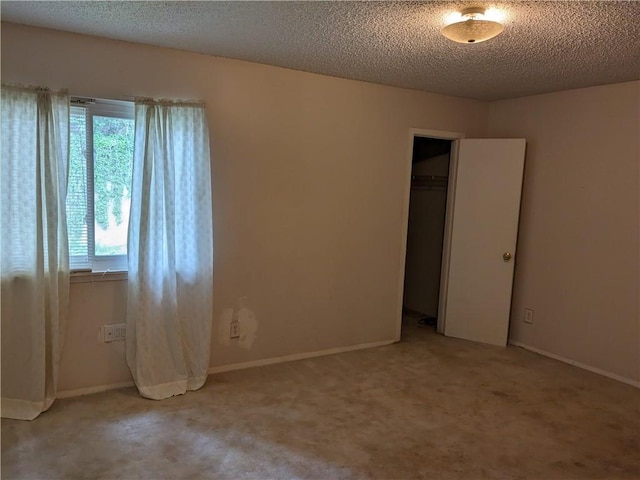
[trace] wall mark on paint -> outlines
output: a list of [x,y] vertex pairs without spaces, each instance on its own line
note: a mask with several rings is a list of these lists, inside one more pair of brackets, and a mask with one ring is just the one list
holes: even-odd
[[234,307],[227,308],[222,312],[221,321],[219,325],[219,334],[220,342],[225,345],[229,345],[235,343],[239,346],[246,349],[250,349],[257,338],[258,323],[254,312],[247,307],[247,297],[240,297],[237,301],[237,305]]

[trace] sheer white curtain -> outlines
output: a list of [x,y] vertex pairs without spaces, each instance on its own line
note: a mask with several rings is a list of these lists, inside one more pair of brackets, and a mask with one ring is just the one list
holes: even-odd
[[128,288],[126,354],[129,367],[141,396],[153,399],[162,399],[200,388],[206,380],[209,362],[212,316],[213,236],[209,139],[204,107],[200,105],[148,101],[136,101],[134,162],[128,244],[129,279]]
[[2,85],[1,115],[0,200],[0,309],[2,334],[1,373],[1,417],[31,420],[51,405],[56,395],[59,361],[68,306],[69,274],[65,208],[68,156],[69,122],[69,97],[64,93],[52,93],[44,89],[33,89]]

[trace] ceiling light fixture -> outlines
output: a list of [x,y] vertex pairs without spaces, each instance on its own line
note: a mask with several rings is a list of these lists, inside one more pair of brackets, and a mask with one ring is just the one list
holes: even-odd
[[504,27],[500,22],[493,20],[489,20],[485,14],[485,9],[480,7],[472,7],[461,11],[460,16],[455,22],[444,27],[441,32],[444,36],[453,41],[466,44],[479,43],[491,39],[498,35],[503,31]]

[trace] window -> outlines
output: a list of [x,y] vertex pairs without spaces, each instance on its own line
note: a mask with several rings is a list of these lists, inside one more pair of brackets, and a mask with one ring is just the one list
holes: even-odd
[[69,242],[70,266],[72,270],[113,271],[123,271],[127,269],[127,236],[131,193],[134,135],[134,103],[128,102],[79,98],[73,98],[70,113],[70,141],[69,172],[66,207]]

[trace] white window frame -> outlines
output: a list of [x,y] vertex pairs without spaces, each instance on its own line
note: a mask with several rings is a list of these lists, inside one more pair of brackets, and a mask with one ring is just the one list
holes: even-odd
[[115,255],[95,256],[95,226],[94,185],[93,116],[102,116],[134,120],[134,114],[135,104],[132,102],[81,97],[71,97],[71,111],[77,114],[79,109],[84,110],[86,121],[86,138],[87,210],[88,219],[87,224],[87,256],[69,256],[70,269],[73,273],[88,272],[102,273],[107,272],[126,272],[128,268],[127,255]]

